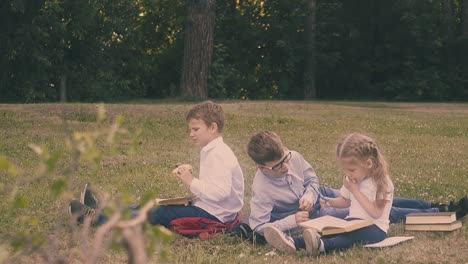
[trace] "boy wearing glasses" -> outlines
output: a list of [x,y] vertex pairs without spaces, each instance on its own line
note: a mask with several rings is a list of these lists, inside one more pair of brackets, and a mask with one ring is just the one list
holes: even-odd
[[319,181],[313,168],[298,152],[288,150],[283,144],[279,136],[273,132],[267,131],[263,131],[258,133],[251,137],[247,147],[247,152],[250,157],[257,165],[257,171],[253,181],[252,190],[251,207],[251,211],[249,219],[249,227],[257,234],[262,235],[267,223],[271,223],[275,225],[282,231],[299,231],[298,224],[309,219],[309,212],[319,197]]
[[[317,202],[318,197],[337,197],[341,196],[338,190],[323,186],[319,186],[319,181],[312,166],[297,151],[291,151],[286,148],[277,134],[269,131],[262,131],[252,136],[247,146],[247,152],[249,156],[257,165],[257,170],[252,187],[251,212],[249,218],[249,227],[253,230],[256,242],[263,242],[264,228],[271,223],[284,232],[288,232],[294,235],[303,232],[297,225],[309,219],[325,215],[331,215],[343,219],[348,213],[348,209],[330,208],[320,208]],[[403,221],[408,213],[421,212],[456,211],[457,218],[466,215],[468,211],[468,198],[464,197],[456,204],[449,206],[445,204],[433,203],[418,200],[395,197],[393,202],[393,206],[390,213],[390,223]],[[252,238],[251,230],[246,230],[242,235]]]

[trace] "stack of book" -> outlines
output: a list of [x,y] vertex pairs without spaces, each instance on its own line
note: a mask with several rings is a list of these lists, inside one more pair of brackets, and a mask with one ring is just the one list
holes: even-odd
[[405,230],[410,231],[452,231],[458,229],[462,227],[461,221],[457,221],[456,218],[455,212],[434,212],[432,213],[412,213],[407,215],[406,218]]

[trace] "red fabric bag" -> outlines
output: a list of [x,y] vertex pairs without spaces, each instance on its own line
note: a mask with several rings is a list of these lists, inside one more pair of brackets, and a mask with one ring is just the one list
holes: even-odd
[[179,234],[189,237],[198,237],[201,239],[213,238],[221,234],[225,231],[232,228],[240,222],[240,216],[238,213],[233,221],[227,223],[223,223],[213,220],[205,218],[199,217],[184,217],[175,219],[169,222],[168,228]]

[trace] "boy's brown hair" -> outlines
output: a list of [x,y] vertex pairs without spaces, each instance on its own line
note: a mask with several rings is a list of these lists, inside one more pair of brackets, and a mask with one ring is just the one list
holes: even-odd
[[221,107],[217,104],[211,101],[206,101],[196,105],[191,108],[186,117],[186,121],[188,122],[192,119],[200,119],[204,121],[207,126],[209,126],[213,123],[217,123],[218,131],[220,134],[223,130],[224,124],[224,113]]
[[281,159],[283,155],[285,147],[282,142],[280,138],[276,133],[269,131],[261,131],[252,136],[249,141],[247,147],[247,152],[251,159],[259,165],[263,165],[267,162],[275,161]]

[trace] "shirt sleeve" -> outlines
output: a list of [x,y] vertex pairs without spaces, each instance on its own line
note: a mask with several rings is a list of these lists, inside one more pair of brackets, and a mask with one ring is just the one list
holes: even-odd
[[350,193],[348,189],[343,185],[340,190],[340,192],[342,197],[348,199],[349,201],[350,197]]
[[249,218],[249,225],[253,231],[262,235],[265,227],[269,224],[274,224],[283,231],[285,231],[297,227],[297,225],[294,214],[282,219],[272,222],[270,222],[271,218],[271,213],[273,209],[273,202],[267,194],[258,191],[258,187],[254,184],[252,187],[251,212]]
[[230,194],[232,183],[232,171],[231,167],[217,157],[214,157],[213,159],[207,162],[205,167],[199,172],[201,173],[198,178],[194,178],[190,186],[190,191],[202,200],[214,202],[218,202],[228,198]]
[[302,158],[302,163],[304,179],[304,184],[305,190],[303,195],[308,195],[305,197],[308,197],[309,201],[313,204],[315,204],[319,196],[319,180],[313,168],[306,160]]

